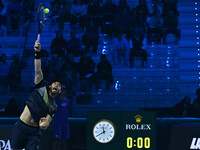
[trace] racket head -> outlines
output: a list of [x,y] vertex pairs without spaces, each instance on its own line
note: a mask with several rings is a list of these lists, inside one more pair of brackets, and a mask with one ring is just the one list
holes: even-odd
[[40,3],[40,4],[37,11],[38,23],[38,29],[39,33],[37,34],[40,34],[43,26],[44,26],[47,19],[47,15],[44,11],[45,7],[46,8],[44,4],[42,3]]

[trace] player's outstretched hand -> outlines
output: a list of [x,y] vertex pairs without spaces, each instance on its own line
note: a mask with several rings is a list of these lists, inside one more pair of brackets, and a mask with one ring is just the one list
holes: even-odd
[[47,129],[49,125],[48,119],[44,117],[40,119],[39,124],[40,128],[43,129]]
[[35,42],[34,49],[36,52],[40,52],[41,46],[41,44],[36,40]]

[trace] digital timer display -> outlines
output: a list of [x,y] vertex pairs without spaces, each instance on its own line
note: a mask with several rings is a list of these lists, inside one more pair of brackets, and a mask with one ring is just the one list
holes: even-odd
[[149,149],[151,146],[150,142],[151,144],[151,142],[149,137],[144,137],[146,138],[140,137],[136,138],[138,139],[133,139],[132,137],[128,137],[127,140],[127,148],[132,149],[130,148],[136,147],[140,149],[142,148]]

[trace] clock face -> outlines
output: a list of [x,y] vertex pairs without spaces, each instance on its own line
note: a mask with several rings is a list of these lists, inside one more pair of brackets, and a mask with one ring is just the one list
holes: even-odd
[[107,120],[102,120],[98,121],[95,125],[93,129],[93,135],[96,141],[100,142],[101,143],[107,143],[109,142],[114,138],[115,134],[115,127],[114,125],[111,121]]

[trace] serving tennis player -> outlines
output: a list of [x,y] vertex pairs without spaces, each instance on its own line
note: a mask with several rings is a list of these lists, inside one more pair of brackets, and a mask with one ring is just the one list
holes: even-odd
[[47,84],[49,83],[43,79],[43,74],[41,68],[40,52],[41,46],[40,44],[37,40],[34,45],[35,55],[34,63],[35,67],[35,77],[34,82],[36,86],[36,87],[33,91],[30,97],[26,102],[25,100],[25,107],[21,115],[19,120],[17,121],[13,130],[11,145],[12,150],[19,150],[24,148],[27,150],[38,150],[39,148],[39,144],[41,133],[41,129],[47,129],[54,115],[57,108],[57,106],[55,102],[54,103],[54,99],[61,91],[61,82],[59,79],[55,79],[51,84]]

